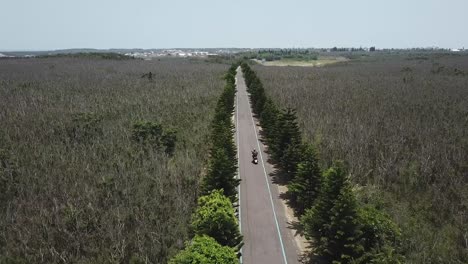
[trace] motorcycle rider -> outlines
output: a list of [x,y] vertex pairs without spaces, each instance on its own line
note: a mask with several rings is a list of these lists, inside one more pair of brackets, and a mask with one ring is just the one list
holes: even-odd
[[255,148],[254,148],[252,152],[252,157],[254,161],[257,157],[258,153]]

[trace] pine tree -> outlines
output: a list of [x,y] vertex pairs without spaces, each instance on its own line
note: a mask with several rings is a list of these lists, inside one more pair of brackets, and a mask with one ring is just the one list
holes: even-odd
[[312,145],[309,145],[305,148],[303,160],[298,165],[296,176],[288,186],[288,194],[290,201],[298,215],[302,215],[306,209],[308,209],[312,207],[320,192],[322,177],[318,162],[317,155],[315,149]]
[[225,149],[221,148],[214,148],[212,151],[209,167],[208,173],[203,179],[201,184],[202,194],[209,194],[212,190],[222,189],[225,195],[230,198],[232,202],[236,202],[236,196],[237,192],[236,188],[239,184],[240,180],[235,178],[237,167],[233,160],[229,158],[227,154]]
[[[280,113],[279,120],[276,133],[277,137],[275,141],[274,148],[273,158],[279,163],[281,167],[291,178],[294,173],[298,163],[301,160],[294,159],[290,157],[284,157],[286,153],[292,154],[298,151],[297,147],[300,147],[301,141],[301,136],[298,124],[297,123],[296,111],[292,108],[288,108]],[[290,145],[293,145],[292,149],[287,150]]]
[[337,165],[325,171],[323,179],[322,190],[314,206],[310,209],[306,210],[304,215],[301,219],[306,238],[314,241],[315,253],[327,259],[330,263],[334,261],[341,261],[347,264],[352,258],[359,257],[362,252],[362,247],[359,240],[360,230],[357,215],[357,205],[355,199],[354,194],[351,190],[351,186],[347,176],[341,165]]
[[286,176],[288,181],[290,181],[294,179],[296,175],[296,174],[299,162],[300,163],[304,156],[304,144],[303,144],[299,142],[292,142],[287,146],[286,150],[283,155],[281,160],[281,164]]
[[336,200],[345,181],[344,173],[340,167],[333,167],[325,171],[322,178],[322,189],[313,207],[306,210],[301,220],[305,230],[305,236],[310,240],[317,238],[316,240],[324,236],[324,229],[321,228],[330,220],[330,211],[333,207]]
[[264,91],[262,87],[262,90],[260,90],[258,91],[254,107],[254,110],[255,114],[259,115],[263,112],[266,100],[266,96]]
[[268,98],[265,103],[264,108],[260,116],[261,125],[264,133],[266,137],[269,148],[271,149],[271,147],[274,143],[274,139],[276,138],[276,134],[279,117],[280,112],[276,105],[274,103],[270,98]]
[[251,95],[251,99],[254,113],[260,115],[263,110],[266,99],[265,91],[263,85],[258,77],[255,76],[254,80],[252,81],[250,91]]
[[228,121],[218,122],[213,124],[212,139],[212,145],[211,156],[214,150],[220,148],[224,149],[229,158],[233,164],[237,164],[237,153],[236,146],[234,142],[234,127],[231,121],[227,120]]
[[360,239],[361,233],[357,211],[358,207],[354,193],[352,192],[350,184],[347,181],[336,200],[334,205],[330,211],[330,221],[323,226],[326,237],[326,243],[321,247],[325,249],[322,255],[331,262],[337,261],[341,263],[349,263],[363,254],[364,250]]

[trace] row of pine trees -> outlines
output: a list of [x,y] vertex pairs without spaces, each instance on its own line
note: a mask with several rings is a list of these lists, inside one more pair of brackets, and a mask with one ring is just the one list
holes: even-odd
[[231,65],[225,77],[226,85],[217,103],[215,114],[212,124],[210,158],[208,164],[208,170],[201,183],[201,196],[198,200],[198,205],[192,216],[191,228],[194,235],[193,239],[186,243],[185,249],[179,252],[169,263],[173,264],[200,263],[212,264],[219,263],[233,264],[239,262],[238,253],[243,244],[234,205],[237,201],[237,188],[240,181],[237,177],[237,151],[234,140],[234,125],[232,121],[236,89],[235,84],[235,76],[238,65]]
[[298,124],[295,110],[291,108],[281,109],[266,95],[262,82],[248,64],[244,61],[241,65],[250,96],[253,110],[259,119],[270,156],[278,168],[279,174],[283,181],[287,182],[288,188],[287,196],[290,204],[299,218],[306,238],[310,241],[312,250],[304,259],[305,262],[314,263],[400,263],[404,261],[399,245],[401,238],[400,230],[387,215],[374,205],[357,199],[357,191],[351,183],[347,172],[342,162],[336,162],[329,168],[321,168],[316,147],[312,144],[305,142],[302,138]]

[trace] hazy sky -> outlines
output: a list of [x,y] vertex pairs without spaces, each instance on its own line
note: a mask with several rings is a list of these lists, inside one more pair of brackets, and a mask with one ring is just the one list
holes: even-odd
[[183,48],[222,47],[331,47],[335,46],[352,47],[367,46],[404,48],[437,46],[447,48],[468,48],[468,0],[328,0],[290,0],[286,1],[264,0],[239,0],[235,1],[215,0],[173,0],[169,1],[155,0],[0,0],[0,50],[39,50],[73,48],[164,48],[179,47]]

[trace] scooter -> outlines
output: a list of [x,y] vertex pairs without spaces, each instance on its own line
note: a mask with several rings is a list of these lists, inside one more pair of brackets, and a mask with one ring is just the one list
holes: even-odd
[[257,157],[253,157],[253,161],[251,161],[255,164],[258,164],[258,158]]

